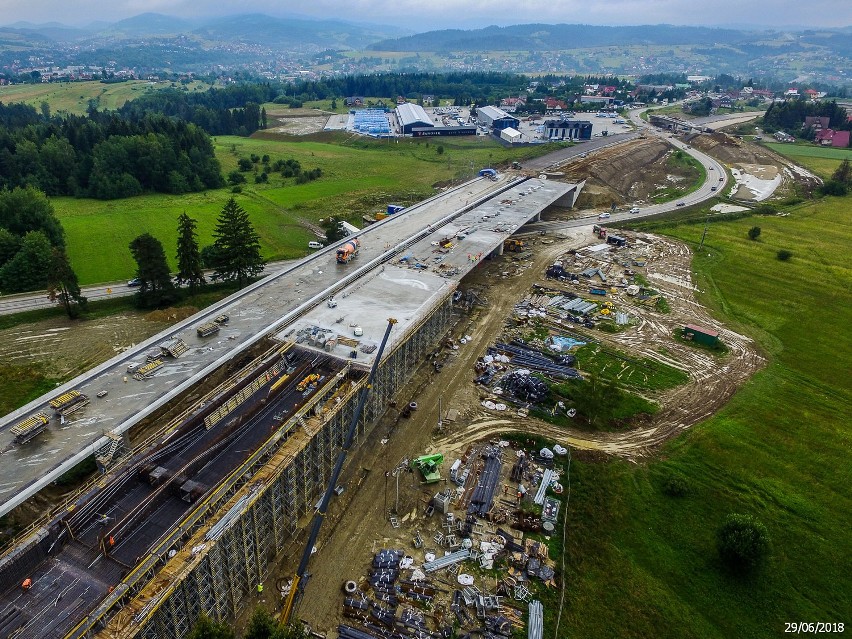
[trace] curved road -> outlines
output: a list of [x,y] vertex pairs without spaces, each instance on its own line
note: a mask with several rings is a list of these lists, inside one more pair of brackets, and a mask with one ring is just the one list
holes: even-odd
[[[713,158],[693,148],[689,145],[660,131],[638,116],[647,109],[636,109],[629,112],[629,118],[646,135],[657,137],[688,154],[703,164],[708,177],[699,188],[680,198],[666,203],[642,207],[638,213],[620,212],[613,213],[604,222],[609,224],[632,219],[652,216],[701,203],[716,196],[724,190],[729,180],[722,164]],[[536,231],[544,230],[551,231],[586,226],[597,221],[597,215],[583,218],[565,221],[537,222],[524,226],[525,230]],[[683,207],[677,205],[682,203]]]

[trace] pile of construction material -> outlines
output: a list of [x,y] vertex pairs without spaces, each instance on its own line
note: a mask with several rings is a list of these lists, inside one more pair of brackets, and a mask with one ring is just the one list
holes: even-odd
[[[561,493],[559,470],[555,464],[557,444],[533,448],[496,440],[472,445],[449,469],[454,485],[435,493],[412,535],[413,551],[387,548],[376,552],[367,575],[359,581],[345,581],[343,612],[348,619],[336,629],[342,639],[508,639],[523,631],[526,611],[529,607],[528,637],[540,639],[545,611],[535,599],[536,592],[556,585],[556,564],[550,557],[547,543],[525,537],[527,531],[545,532],[545,539],[553,531],[562,502],[552,496]],[[542,516],[521,507],[525,503],[542,505]],[[479,570],[495,571],[483,578]]]
[[484,517],[489,513],[493,505],[494,496],[500,481],[500,473],[502,466],[501,448],[497,446],[488,446],[482,454],[485,461],[484,467],[479,476],[477,485],[471,497],[467,512]]
[[529,346],[518,340],[514,340],[509,343],[497,343],[488,349],[488,355],[494,356],[499,355],[508,356],[512,365],[526,369],[544,373],[548,376],[565,379],[581,379],[580,373],[573,366],[576,357],[569,355],[556,356]]

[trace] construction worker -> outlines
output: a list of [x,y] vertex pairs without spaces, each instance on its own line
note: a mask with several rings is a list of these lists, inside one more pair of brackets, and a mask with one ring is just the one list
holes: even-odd
[[257,596],[259,597],[262,595],[263,591],[263,584],[262,582],[257,584]]
[[32,579],[28,577],[24,579],[21,585],[22,590],[27,591],[31,589],[32,585]]
[[109,538],[109,545],[111,548],[114,547],[115,543],[115,538],[111,535]]

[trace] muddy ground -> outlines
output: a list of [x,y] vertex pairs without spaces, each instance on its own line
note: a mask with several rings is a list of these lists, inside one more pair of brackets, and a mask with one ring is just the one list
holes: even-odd
[[291,135],[307,135],[320,132],[324,129],[326,123],[331,113],[316,109],[289,109],[283,106],[279,108],[272,108],[267,110],[268,124],[266,131]]
[[70,379],[82,373],[158,333],[197,309],[184,310],[152,313],[131,312],[85,321],[74,321],[61,317],[15,327],[0,331],[0,359],[10,365],[35,365],[43,369],[47,376],[59,379]]
[[[488,393],[473,383],[475,362],[504,329],[516,303],[530,291],[532,284],[543,283],[544,269],[557,258],[565,256],[568,249],[595,243],[588,226],[559,241],[533,237],[534,251],[528,259],[514,260],[509,254],[486,264],[463,282],[462,288],[477,287],[488,304],[461,315],[451,333],[456,339],[469,334],[471,340],[450,353],[443,371],[436,373],[431,366],[423,366],[399,395],[398,405],[415,400],[420,408],[405,420],[392,408],[350,460],[344,481],[359,489],[346,491],[331,507],[312,567],[313,575],[297,615],[321,631],[332,631],[341,620],[342,582],[365,575],[372,553],[383,547],[411,548],[411,539],[417,530],[429,527],[422,514],[436,487],[423,488],[415,474],[400,475],[399,528],[392,528],[387,512],[396,502],[396,478],[386,476],[402,459],[436,451],[445,454],[444,476],[450,464],[471,445],[510,431],[538,433],[561,444],[640,461],[653,455],[658,445],[716,412],[765,361],[750,339],[720,326],[696,300],[690,273],[690,251],[685,245],[669,239],[645,236],[649,262],[644,275],[667,299],[672,312],[664,314],[619,298],[617,304],[637,319],[636,326],[615,336],[594,331],[594,337],[631,355],[650,357],[689,371],[689,383],[655,395],[663,410],[626,431],[600,432],[558,427],[536,419],[519,417],[511,410],[499,413],[483,408],[480,402]],[[730,352],[723,357],[680,343],[671,336],[688,321],[719,329]],[[301,547],[294,543],[291,554],[272,577],[281,586],[294,569]],[[442,434],[437,429],[440,405],[455,417]],[[576,266],[604,265],[616,255],[608,254],[602,261],[580,256]],[[278,606],[273,591],[266,605]]]
[[661,188],[685,185],[690,179],[682,169],[673,169],[667,166],[667,159],[675,150],[663,141],[651,138],[630,143],[618,145],[597,151],[584,158],[577,159],[564,169],[566,181],[587,180],[578,200],[577,209],[608,208],[613,202],[619,205],[650,201],[651,196]]

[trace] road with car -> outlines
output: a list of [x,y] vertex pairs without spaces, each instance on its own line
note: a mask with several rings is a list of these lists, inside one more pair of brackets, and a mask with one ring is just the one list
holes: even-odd
[[[584,143],[568,147],[525,162],[524,169],[538,171],[554,170],[569,161],[617,144],[622,144],[639,138],[640,134],[655,136],[692,156],[704,165],[707,170],[707,179],[699,188],[676,201],[639,208],[636,212],[623,211],[611,213],[607,220],[613,222],[656,215],[701,203],[713,197],[727,186],[728,178],[723,166],[713,158],[692,148],[686,143],[658,130],[639,117],[645,109],[636,109],[629,112],[629,118],[639,129],[635,132],[596,138]],[[0,316],[55,306],[57,302],[49,300],[46,291],[16,295],[0,296]],[[93,301],[131,295],[136,292],[136,288],[125,281],[83,287],[82,293],[88,300]],[[526,225],[524,230],[548,230],[555,231],[561,228],[571,228],[590,224],[597,220],[596,215],[575,220],[556,222],[540,222]],[[276,273],[290,262],[283,261],[267,264],[265,275]]]
[[647,109],[634,109],[629,112],[629,118],[645,136],[654,136],[693,157],[705,167],[707,177],[700,187],[688,194],[671,202],[641,207],[633,206],[628,210],[597,214],[586,217],[564,221],[536,222],[525,226],[523,230],[557,232],[562,229],[575,228],[592,224],[599,220],[605,220],[611,223],[652,216],[703,203],[724,191],[728,183],[728,176],[722,164],[713,158],[693,148],[686,142],[670,136],[668,132],[662,132],[640,118],[640,114]]

